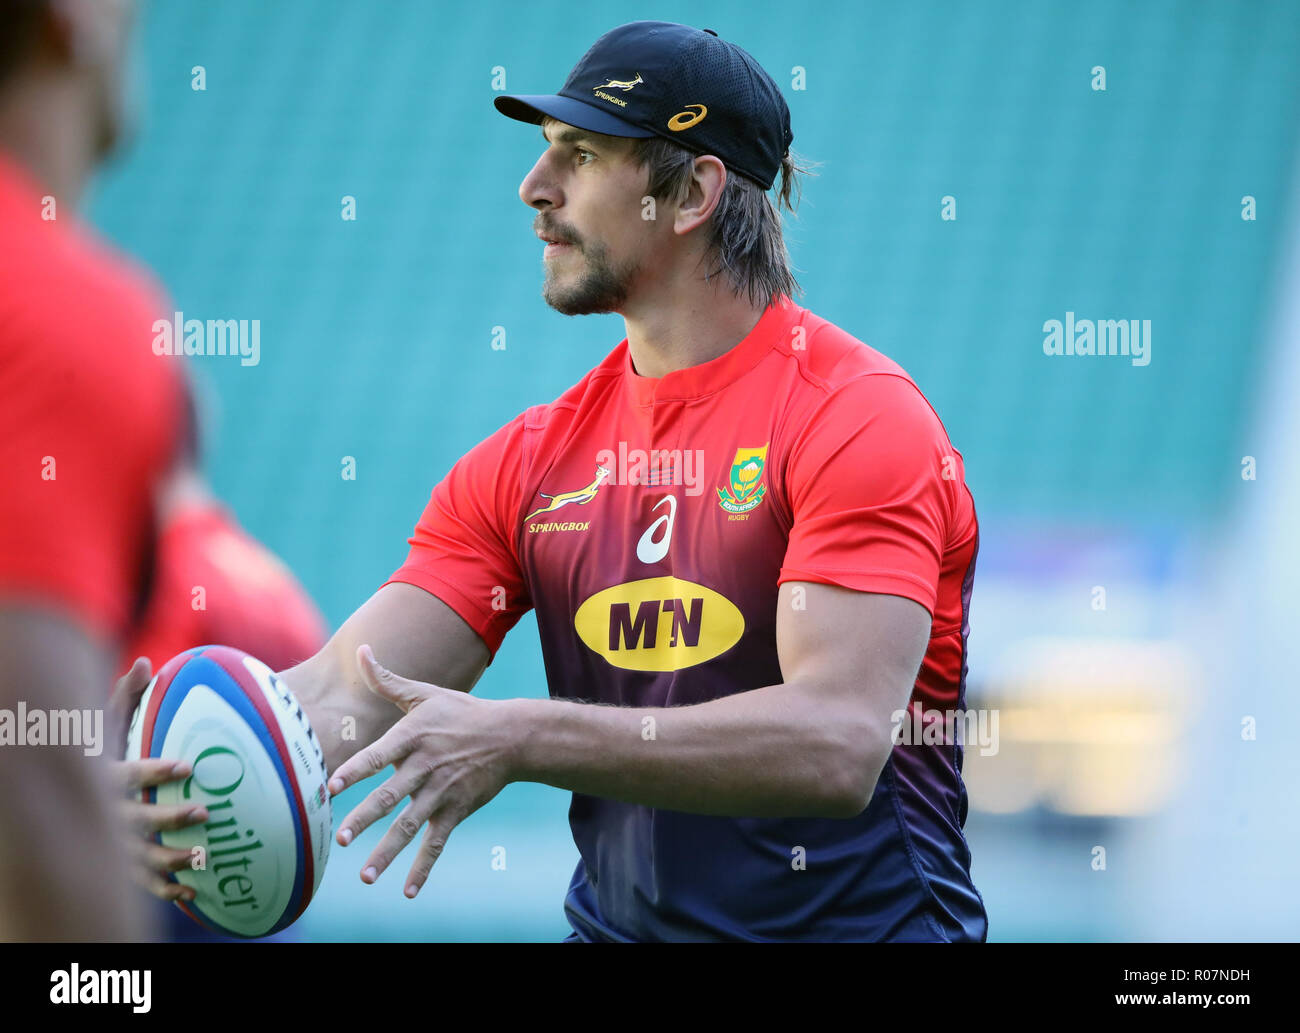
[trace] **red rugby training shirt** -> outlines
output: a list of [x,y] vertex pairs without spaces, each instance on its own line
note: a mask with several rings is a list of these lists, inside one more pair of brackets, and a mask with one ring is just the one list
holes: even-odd
[[[317,653],[328,637],[324,620],[305,589],[279,558],[241,528],[231,511],[217,501],[189,504],[170,515],[159,536],[153,590],[141,624],[122,656],[126,666],[138,656],[148,656],[155,672],[170,658],[187,649],[210,644],[228,645],[255,656],[276,671],[292,667]],[[196,589],[202,589],[202,600],[196,599]]]
[[153,526],[153,487],[171,464],[182,419],[182,384],[173,357],[153,354],[154,322],[167,309],[158,290],[141,271],[97,242],[68,209],[58,208],[56,220],[44,220],[42,193],[15,164],[0,153],[0,477],[0,598],[61,610],[115,648],[126,635],[147,594]]
[[[913,599],[933,615],[931,641],[916,681],[912,707],[945,710],[963,707],[968,605],[979,533],[962,461],[930,404],[899,365],[788,299],[768,309],[744,341],[710,362],[651,379],[635,373],[626,341],[556,401],[524,412],[466,454],[435,489],[410,541],[410,555],[390,580],[418,585],[446,602],[480,635],[493,654],[522,613],[535,607],[550,691],[556,697],[644,707],[692,704],[782,682],[775,635],[778,585],[787,580],[817,582]],[[565,907],[577,939],[984,939],[984,905],[970,879],[960,745],[896,746],[868,809],[850,820],[729,818],[682,814],[575,794],[569,817],[581,859]],[[807,850],[807,870],[791,873],[791,850]]]

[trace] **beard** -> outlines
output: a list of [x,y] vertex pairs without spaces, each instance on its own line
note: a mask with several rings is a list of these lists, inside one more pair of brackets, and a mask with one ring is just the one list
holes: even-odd
[[542,293],[545,303],[563,315],[580,315],[606,313],[619,311],[627,300],[633,280],[639,271],[638,264],[634,260],[620,266],[609,259],[607,248],[599,244],[583,245],[575,241],[576,254],[585,260],[585,267],[567,274],[575,278],[574,282],[561,285],[558,281],[563,274],[557,271],[554,264],[548,264]]
[[120,148],[124,139],[130,135],[129,129],[125,124],[124,115],[120,108],[113,106],[111,102],[101,100],[101,106],[96,113],[94,125],[94,151],[97,162],[101,162],[113,156]]

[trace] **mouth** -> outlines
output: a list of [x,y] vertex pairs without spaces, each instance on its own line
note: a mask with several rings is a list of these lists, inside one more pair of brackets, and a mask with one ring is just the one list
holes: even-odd
[[545,244],[544,253],[544,258],[551,258],[575,247],[573,243],[539,231],[535,234]]

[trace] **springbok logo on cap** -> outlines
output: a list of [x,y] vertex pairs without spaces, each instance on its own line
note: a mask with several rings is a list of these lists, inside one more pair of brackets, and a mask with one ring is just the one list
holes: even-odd
[[638,72],[634,79],[623,81],[609,79],[606,83],[593,88],[597,90],[615,88],[623,90],[625,92],[630,90],[635,86],[642,83],[644,81]]

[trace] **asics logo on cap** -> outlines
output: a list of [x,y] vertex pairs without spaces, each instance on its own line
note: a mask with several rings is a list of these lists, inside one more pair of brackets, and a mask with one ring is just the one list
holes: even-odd
[[707,115],[708,109],[704,104],[687,104],[688,109],[698,109],[697,113],[689,110],[681,112],[675,115],[668,121],[667,125],[670,130],[677,132],[690,128],[704,120]]
[[671,22],[644,20],[621,24],[598,38],[571,70],[559,92],[553,95],[499,95],[492,102],[504,116],[537,125],[546,115],[591,131],[622,137],[645,139],[656,135],[688,145],[692,151],[715,155],[731,170],[746,177],[768,191],[782,172],[784,159],[793,140],[789,110],[775,82],[749,53],[714,33]]

